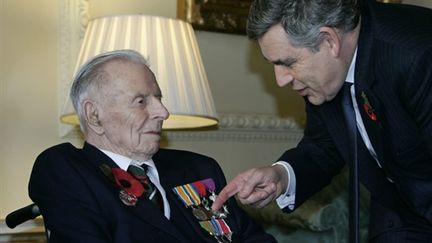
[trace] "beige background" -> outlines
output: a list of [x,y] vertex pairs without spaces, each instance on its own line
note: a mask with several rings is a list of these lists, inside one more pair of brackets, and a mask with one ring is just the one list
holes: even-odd
[[[62,87],[58,86],[60,52],[63,51],[59,45],[60,1],[50,0],[0,0],[0,166],[0,219],[4,218],[8,212],[30,203],[27,193],[27,183],[35,157],[44,149],[58,143],[70,141],[79,146],[81,143],[80,139],[71,137],[63,138],[59,136],[58,120],[59,94]],[[218,113],[257,115],[291,119],[300,125],[304,122],[303,101],[287,88],[276,88],[271,66],[263,60],[255,43],[250,42],[245,36],[223,34],[203,31],[196,33]],[[300,133],[294,129],[292,139],[275,139],[273,134],[254,137],[257,133],[224,133],[220,135],[203,135],[189,138],[169,136],[165,146],[191,150],[212,156],[220,162],[228,179],[245,168],[272,162],[286,148],[294,145]],[[176,0],[88,0],[90,18],[118,13],[140,13],[176,17]],[[429,0],[423,1],[403,1],[432,6]],[[69,4],[74,4],[75,0],[62,0]]]

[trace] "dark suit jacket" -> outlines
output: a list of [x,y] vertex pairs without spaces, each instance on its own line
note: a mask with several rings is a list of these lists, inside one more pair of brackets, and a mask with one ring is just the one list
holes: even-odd
[[[431,229],[432,219],[432,10],[407,5],[377,4],[368,2],[363,8],[355,71],[355,84],[356,98],[368,135],[382,165],[381,169],[367,150],[359,134],[359,152],[360,180],[371,193],[370,236],[408,224]],[[307,122],[303,138],[296,148],[286,151],[280,159],[289,162],[295,171],[297,182],[296,203],[297,207],[313,194],[329,184],[334,175],[340,172],[345,163],[350,163],[347,131],[341,106],[341,94],[334,99],[318,107],[306,102]],[[376,122],[369,118],[363,107],[367,99],[377,116]]]
[[[161,183],[165,190],[171,209],[171,220],[167,219],[159,209],[147,199],[140,198],[135,206],[126,206],[119,198],[119,189],[102,172],[99,166],[104,163],[112,167],[118,167],[111,159],[102,152],[88,143],[84,145],[83,149],[78,149],[69,143],[65,143],[50,148],[40,154],[34,165],[29,184],[29,194],[32,200],[39,206],[46,225],[50,232],[50,242],[89,242],[93,243],[102,242],[134,243],[141,242],[216,242],[214,238],[204,231],[192,214],[182,203],[172,191],[173,187],[212,177],[215,182],[217,192],[226,184],[224,176],[218,164],[211,158],[194,153],[185,151],[161,149],[153,158],[159,173]],[[226,221],[234,233],[233,238],[234,242],[275,242],[274,238],[266,234],[257,224],[253,223],[232,199],[228,204],[229,215]]]

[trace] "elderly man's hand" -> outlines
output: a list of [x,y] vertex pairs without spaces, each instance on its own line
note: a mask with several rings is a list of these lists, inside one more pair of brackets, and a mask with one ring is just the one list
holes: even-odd
[[250,205],[259,208],[261,208],[265,206],[285,192],[288,184],[288,176],[285,168],[281,165],[276,165],[274,166],[269,166],[257,168],[253,168],[243,172],[235,177],[234,179],[227,184],[219,194],[212,206],[212,210],[215,211],[219,210],[226,201],[232,196],[236,195],[241,204]]

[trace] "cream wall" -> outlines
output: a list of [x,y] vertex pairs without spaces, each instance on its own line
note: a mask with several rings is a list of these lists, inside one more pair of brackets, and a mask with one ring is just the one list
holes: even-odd
[[[33,162],[37,155],[46,148],[58,143],[69,141],[78,146],[83,142],[77,137],[60,138],[58,130],[59,90],[60,51],[64,51],[59,44],[60,7],[62,3],[72,4],[83,2],[88,4],[90,18],[119,13],[140,13],[176,17],[176,0],[129,0],[125,1],[109,0],[39,0],[35,1],[23,0],[0,0],[1,21],[0,32],[1,53],[0,78],[0,156],[0,219],[4,218],[8,212],[30,203],[27,193],[27,185]],[[294,117],[297,122],[303,121],[302,101],[289,90],[276,88],[271,66],[264,62],[255,44],[242,35],[232,35],[199,31],[197,37],[215,101],[217,113],[262,114],[281,117]],[[293,146],[299,137],[300,133],[279,138],[280,134],[271,133],[253,134],[235,129],[221,134],[212,132],[195,135],[168,135],[163,146],[191,150],[209,155],[218,160],[229,179],[242,170],[246,168],[271,162],[288,146]],[[283,103],[288,104],[292,107],[300,106],[299,109],[279,105]],[[244,124],[238,125],[244,128]]]
[[0,38],[3,42],[1,48],[1,64],[0,122],[1,135],[0,148],[0,218],[4,217],[6,213],[17,207],[22,206],[29,202],[27,195],[27,182],[34,158],[43,148],[62,141],[57,134],[57,99],[56,95],[57,61],[57,1],[43,0],[38,1],[16,0],[1,0],[2,25],[0,29]]

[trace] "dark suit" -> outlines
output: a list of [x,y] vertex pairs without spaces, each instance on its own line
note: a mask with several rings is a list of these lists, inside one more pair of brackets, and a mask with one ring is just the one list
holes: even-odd
[[[371,193],[370,237],[401,227],[410,227],[418,230],[432,233],[432,10],[412,6],[374,3],[368,2],[363,8],[355,71],[355,85],[356,99],[367,133],[383,168],[378,167],[377,163],[371,156],[359,134],[358,139],[359,174],[360,180]],[[307,122],[303,138],[297,147],[284,153],[279,159],[291,163],[297,179],[296,208],[313,194],[327,185],[346,163],[350,164],[348,135],[341,105],[341,93],[335,99],[320,106],[314,106],[306,101]],[[363,107],[366,97],[378,120],[372,120],[366,113]]]
[[[88,143],[84,145],[83,149],[78,149],[68,143],[64,143],[50,148],[40,154],[35,162],[29,184],[29,194],[32,200],[39,206],[47,227],[51,231],[50,242],[110,242],[127,243],[150,242],[216,242],[214,238],[204,231],[192,214],[182,203],[172,191],[173,187],[208,178],[213,178],[218,192],[226,183],[224,176],[218,164],[213,159],[191,152],[163,149],[153,156],[153,160],[158,170],[161,184],[165,190],[171,209],[171,220],[167,219],[157,207],[147,199],[139,198],[136,206],[127,206],[118,198],[119,190],[102,172],[99,166],[105,164],[111,167],[118,167],[111,159],[102,152]],[[252,222],[236,204],[234,199],[227,203],[230,213],[226,221],[233,232],[233,242],[275,242],[274,238],[265,233],[259,226]]]

